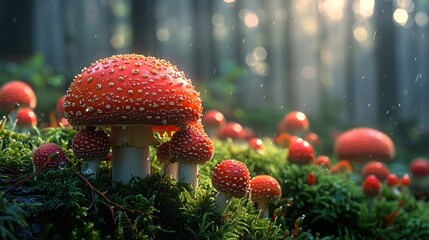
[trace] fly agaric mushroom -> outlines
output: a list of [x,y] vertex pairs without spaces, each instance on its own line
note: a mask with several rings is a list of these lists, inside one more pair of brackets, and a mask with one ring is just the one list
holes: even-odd
[[262,151],[264,148],[264,144],[262,140],[259,138],[255,137],[250,139],[249,138],[248,143],[249,147],[254,150],[258,151]]
[[236,141],[240,141],[244,140],[245,136],[245,134],[243,126],[241,124],[234,122],[229,122],[223,126],[219,131],[218,135],[219,139],[224,140],[228,138],[232,138],[231,139]]
[[427,159],[423,158],[415,158],[410,164],[410,170],[412,175],[417,178],[421,178],[429,175],[429,162]]
[[350,161],[363,162],[371,160],[378,161],[388,161],[392,160],[395,154],[395,148],[393,143],[389,136],[375,129],[369,128],[356,128],[347,131],[341,134],[336,140],[334,150],[335,154],[338,159],[346,159]]
[[384,181],[386,179],[390,172],[388,168],[382,163],[377,161],[373,161],[364,165],[364,166],[362,169],[362,174],[363,178],[365,178],[370,175],[373,175],[377,177],[380,181]]
[[312,163],[314,159],[314,151],[311,145],[306,141],[301,138],[293,138],[290,143],[289,148],[287,159],[289,161],[296,164],[302,165]]
[[6,111],[13,107],[13,103],[17,103],[22,107],[26,107],[34,109],[37,103],[36,96],[33,90],[27,83],[20,81],[14,80],[16,81],[11,81],[3,85],[0,89],[0,110]]
[[286,114],[281,121],[278,126],[278,129],[280,133],[285,132],[293,135],[297,135],[301,136],[304,133],[308,131],[309,127],[309,123],[308,119],[305,114],[299,111],[293,111]]
[[202,121],[205,129],[210,138],[216,137],[220,128],[222,127],[226,124],[226,120],[223,114],[220,112],[216,110],[209,110],[203,114],[203,116]]
[[134,176],[144,177],[150,174],[150,158],[149,145],[158,143],[153,136],[152,126],[174,126],[181,127],[200,120],[202,115],[202,107],[201,100],[192,83],[177,67],[162,59],[135,54],[116,55],[96,61],[77,75],[66,93],[64,107],[65,116],[71,125],[76,128],[83,128],[87,126],[106,127],[111,127],[112,157],[112,180],[127,183]]
[[178,179],[188,184],[191,184],[194,189],[196,189],[198,184],[198,165],[203,164],[210,160],[213,156],[214,152],[213,144],[205,132],[203,131],[201,123],[194,126],[189,126],[182,128],[174,134],[170,141],[170,149],[171,159],[170,161],[179,163]]
[[396,174],[392,173],[391,173],[387,176],[386,181],[387,186],[391,187],[395,187],[396,186],[399,184],[399,180]]
[[321,156],[318,156],[314,162],[313,161],[314,165],[315,165],[326,168],[327,169],[329,169],[331,165],[330,158],[328,156],[324,155],[319,155]]
[[164,174],[173,178],[177,180],[178,174],[178,163],[176,162],[171,162],[170,145],[170,141],[168,141],[163,143],[157,147],[156,155],[158,160],[163,163],[164,167]]
[[46,143],[39,146],[35,151],[32,158],[32,161],[36,171],[47,170],[57,170],[63,168],[69,160],[66,154],[62,148],[56,144],[52,143]]
[[215,198],[215,202],[217,207],[222,211],[223,211],[229,206],[231,198],[242,198],[246,196],[249,191],[250,187],[250,174],[245,164],[241,162],[234,159],[228,159],[230,160],[225,160],[217,164],[212,174],[211,179],[213,187],[218,191]]
[[36,127],[37,123],[37,117],[36,115],[31,108],[25,107],[24,108],[20,108],[17,112],[15,125],[17,130],[22,133],[29,132]]
[[252,178],[250,182],[250,186],[251,198],[252,202],[256,203],[261,216],[265,218],[269,217],[268,207],[270,203],[277,203],[281,197],[282,193],[280,184],[276,179],[268,175],[260,175]]
[[370,175],[366,177],[363,183],[363,188],[362,188],[365,195],[372,198],[376,196],[380,193],[381,189],[381,183],[379,179],[374,175]]
[[72,150],[76,158],[84,160],[81,171],[83,175],[84,175],[95,180],[99,164],[99,160],[104,157],[109,153],[111,146],[109,136],[102,130],[96,130],[95,127],[88,127],[75,134],[72,140]]

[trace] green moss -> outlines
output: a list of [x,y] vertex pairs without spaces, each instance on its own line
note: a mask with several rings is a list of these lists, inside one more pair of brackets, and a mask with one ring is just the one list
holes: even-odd
[[[214,141],[216,151],[212,160],[200,167],[199,187],[195,192],[187,185],[163,176],[161,164],[156,160],[155,149],[151,149],[152,153],[151,158],[152,175],[146,178],[133,178],[131,182],[125,185],[117,183],[111,185],[111,167],[109,161],[102,161],[96,180],[85,181],[77,174],[81,163],[75,159],[70,149],[70,143],[74,133],[73,129],[43,129],[40,136],[35,137],[14,133],[4,129],[0,130],[1,141],[0,150],[0,181],[2,185],[0,195],[0,218],[2,238],[21,238],[26,235],[35,238],[96,239],[289,239],[295,228],[295,219],[304,216],[297,239],[429,239],[429,207],[426,202],[418,201],[405,189],[400,195],[395,195],[393,191],[385,186],[382,195],[373,201],[373,206],[369,208],[360,186],[354,179],[344,175],[334,175],[323,169],[312,165],[300,166],[289,164],[286,160],[287,149],[278,148],[268,139],[264,139],[265,150],[261,151],[252,150],[245,144],[234,143],[230,140],[222,141]],[[214,203],[216,190],[212,188],[210,178],[212,170],[216,164],[225,159],[235,159],[246,163],[252,176],[268,174],[276,178],[282,185],[283,196],[279,202],[270,206],[271,214],[276,208],[279,214],[275,219],[261,219],[249,198],[233,199],[228,209],[224,213],[219,212]],[[62,146],[69,156],[71,161],[65,170],[41,172],[32,178],[33,168],[31,162],[32,151],[44,142],[54,142]],[[307,176],[312,171],[317,179],[317,185],[307,185]],[[399,214],[390,222],[386,222],[386,217],[398,210]]]

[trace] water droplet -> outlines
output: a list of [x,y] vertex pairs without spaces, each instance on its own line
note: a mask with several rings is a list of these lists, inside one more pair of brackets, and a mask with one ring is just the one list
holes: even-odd
[[265,84],[260,84],[260,87],[263,87],[264,85]]
[[371,105],[371,103],[367,103],[369,104],[366,106],[370,107]]
[[99,36],[96,34],[95,33],[94,38],[97,38]]
[[280,109],[283,109],[284,107],[285,106],[281,105]]

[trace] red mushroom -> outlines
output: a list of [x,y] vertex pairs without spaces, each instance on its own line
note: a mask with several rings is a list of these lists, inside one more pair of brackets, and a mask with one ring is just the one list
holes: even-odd
[[63,149],[59,146],[53,143],[47,143],[39,146],[35,151],[32,158],[32,161],[36,171],[47,170],[57,170],[65,167],[66,164],[69,160],[66,154]]
[[403,189],[410,186],[411,184],[411,180],[409,174],[404,174],[400,180],[399,179],[399,184]]
[[189,126],[182,128],[174,134],[170,141],[170,149],[171,159],[170,161],[179,163],[178,179],[186,183],[191,184],[194,189],[197,188],[198,182],[198,165],[203,164],[210,160],[213,156],[214,152],[213,144],[207,135],[203,130],[201,124],[197,124],[196,126]]
[[293,138],[290,143],[289,148],[287,159],[289,161],[296,164],[302,165],[312,163],[314,159],[314,151],[311,145],[306,141],[301,138]]
[[371,161],[369,160],[378,161],[389,161],[393,159],[395,152],[395,148],[393,143],[389,136],[375,129],[367,128],[354,128],[356,129],[349,130],[341,134],[336,140],[334,150],[335,154],[338,159],[346,159],[350,161],[360,162]]
[[84,160],[81,171],[83,175],[87,176],[89,178],[96,178],[96,176],[99,164],[99,160],[105,157],[109,153],[111,146],[109,136],[102,130],[96,130],[95,127],[88,127],[75,134],[72,140],[72,150],[76,158]]
[[14,103],[18,103],[22,107],[27,107],[33,109],[35,108],[37,101],[36,96],[33,90],[27,83],[20,81],[14,80],[16,81],[11,81],[3,85],[0,89],[0,110],[6,111],[12,108]]
[[170,142],[168,141],[161,144],[157,147],[156,155],[158,160],[163,163],[164,167],[164,174],[173,178],[177,180],[178,176],[178,163],[176,162],[171,162],[170,146]]
[[399,180],[396,174],[392,173],[391,173],[387,176],[386,181],[387,186],[392,187],[398,186],[399,182]]
[[220,112],[216,110],[209,110],[203,114],[203,119],[202,117],[203,124],[210,138],[216,137],[220,128],[224,126],[226,124],[226,120],[223,114]]
[[211,178],[212,184],[217,191],[215,203],[221,211],[224,211],[229,205],[232,197],[238,198],[242,198],[246,196],[249,191],[250,187],[250,174],[245,164],[239,161],[231,159],[220,162],[213,171]]
[[374,175],[370,175],[366,177],[363,183],[363,187],[362,188],[365,195],[372,198],[376,196],[380,193],[381,189],[381,183],[379,179]]
[[250,148],[257,151],[262,151],[264,148],[264,144],[262,140],[256,137],[249,139],[248,142]]
[[31,108],[25,107],[24,108],[20,108],[17,112],[15,125],[17,130],[22,133],[29,133],[33,128],[34,130],[37,124],[37,117],[36,115]]
[[410,170],[412,175],[417,178],[421,178],[429,175],[429,161],[425,158],[417,158],[413,160],[410,165]]
[[386,179],[390,172],[388,168],[382,163],[377,161],[373,161],[364,165],[364,166],[362,169],[362,174],[363,178],[365,178],[370,175],[373,175],[377,177],[380,181],[384,181]]
[[229,122],[221,128],[218,135],[219,137],[219,139],[224,140],[228,138],[231,138],[232,140],[239,141],[243,141],[245,137],[245,134],[243,126],[241,124],[234,122]]
[[308,119],[305,114],[299,111],[293,111],[286,114],[281,121],[278,126],[278,129],[280,133],[285,132],[293,135],[297,135],[301,136],[302,134],[307,132],[309,128],[309,123]]
[[282,193],[280,184],[276,179],[268,175],[260,175],[253,178],[250,183],[251,199],[254,203],[256,203],[261,216],[265,218],[269,217],[268,207],[270,203],[277,203],[281,197]]
[[314,162],[315,165],[328,169],[329,169],[331,165],[330,158],[328,156],[324,155],[319,155],[321,156],[318,156]]
[[181,127],[200,120],[202,115],[202,107],[201,100],[192,83],[184,74],[166,60],[134,54],[127,55],[117,55],[99,60],[88,67],[83,69],[81,74],[77,75],[66,93],[64,107],[65,116],[71,125],[76,128],[82,128],[86,126],[111,127],[112,157],[112,180],[127,183],[134,176],[144,177],[150,174],[150,159],[149,145],[158,144],[153,135],[152,126],[174,126]]

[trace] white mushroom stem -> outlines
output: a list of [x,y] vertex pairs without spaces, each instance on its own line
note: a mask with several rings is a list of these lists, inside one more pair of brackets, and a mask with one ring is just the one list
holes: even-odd
[[151,126],[132,126],[130,127],[112,127],[111,137],[112,145],[112,180],[121,182],[128,183],[132,177],[145,177],[150,175],[150,156],[149,145],[157,141],[153,137]]
[[177,161],[176,163],[167,162],[169,163],[164,164],[164,174],[169,177],[171,177],[177,180],[178,176],[178,165]]
[[88,178],[92,179],[96,179],[97,169],[98,171],[99,161],[97,160],[87,160],[82,164],[81,173]]
[[258,202],[257,205],[258,210],[261,217],[263,218],[267,218],[271,217],[269,215],[269,203],[265,202]]
[[185,182],[183,183],[191,184],[192,188],[195,189],[197,188],[198,184],[198,164],[194,164],[180,163],[179,161],[179,169],[178,176],[178,180]]
[[231,202],[232,196],[226,192],[220,191],[216,194],[215,199],[215,203],[217,207],[218,207],[221,212],[223,212],[227,209]]

